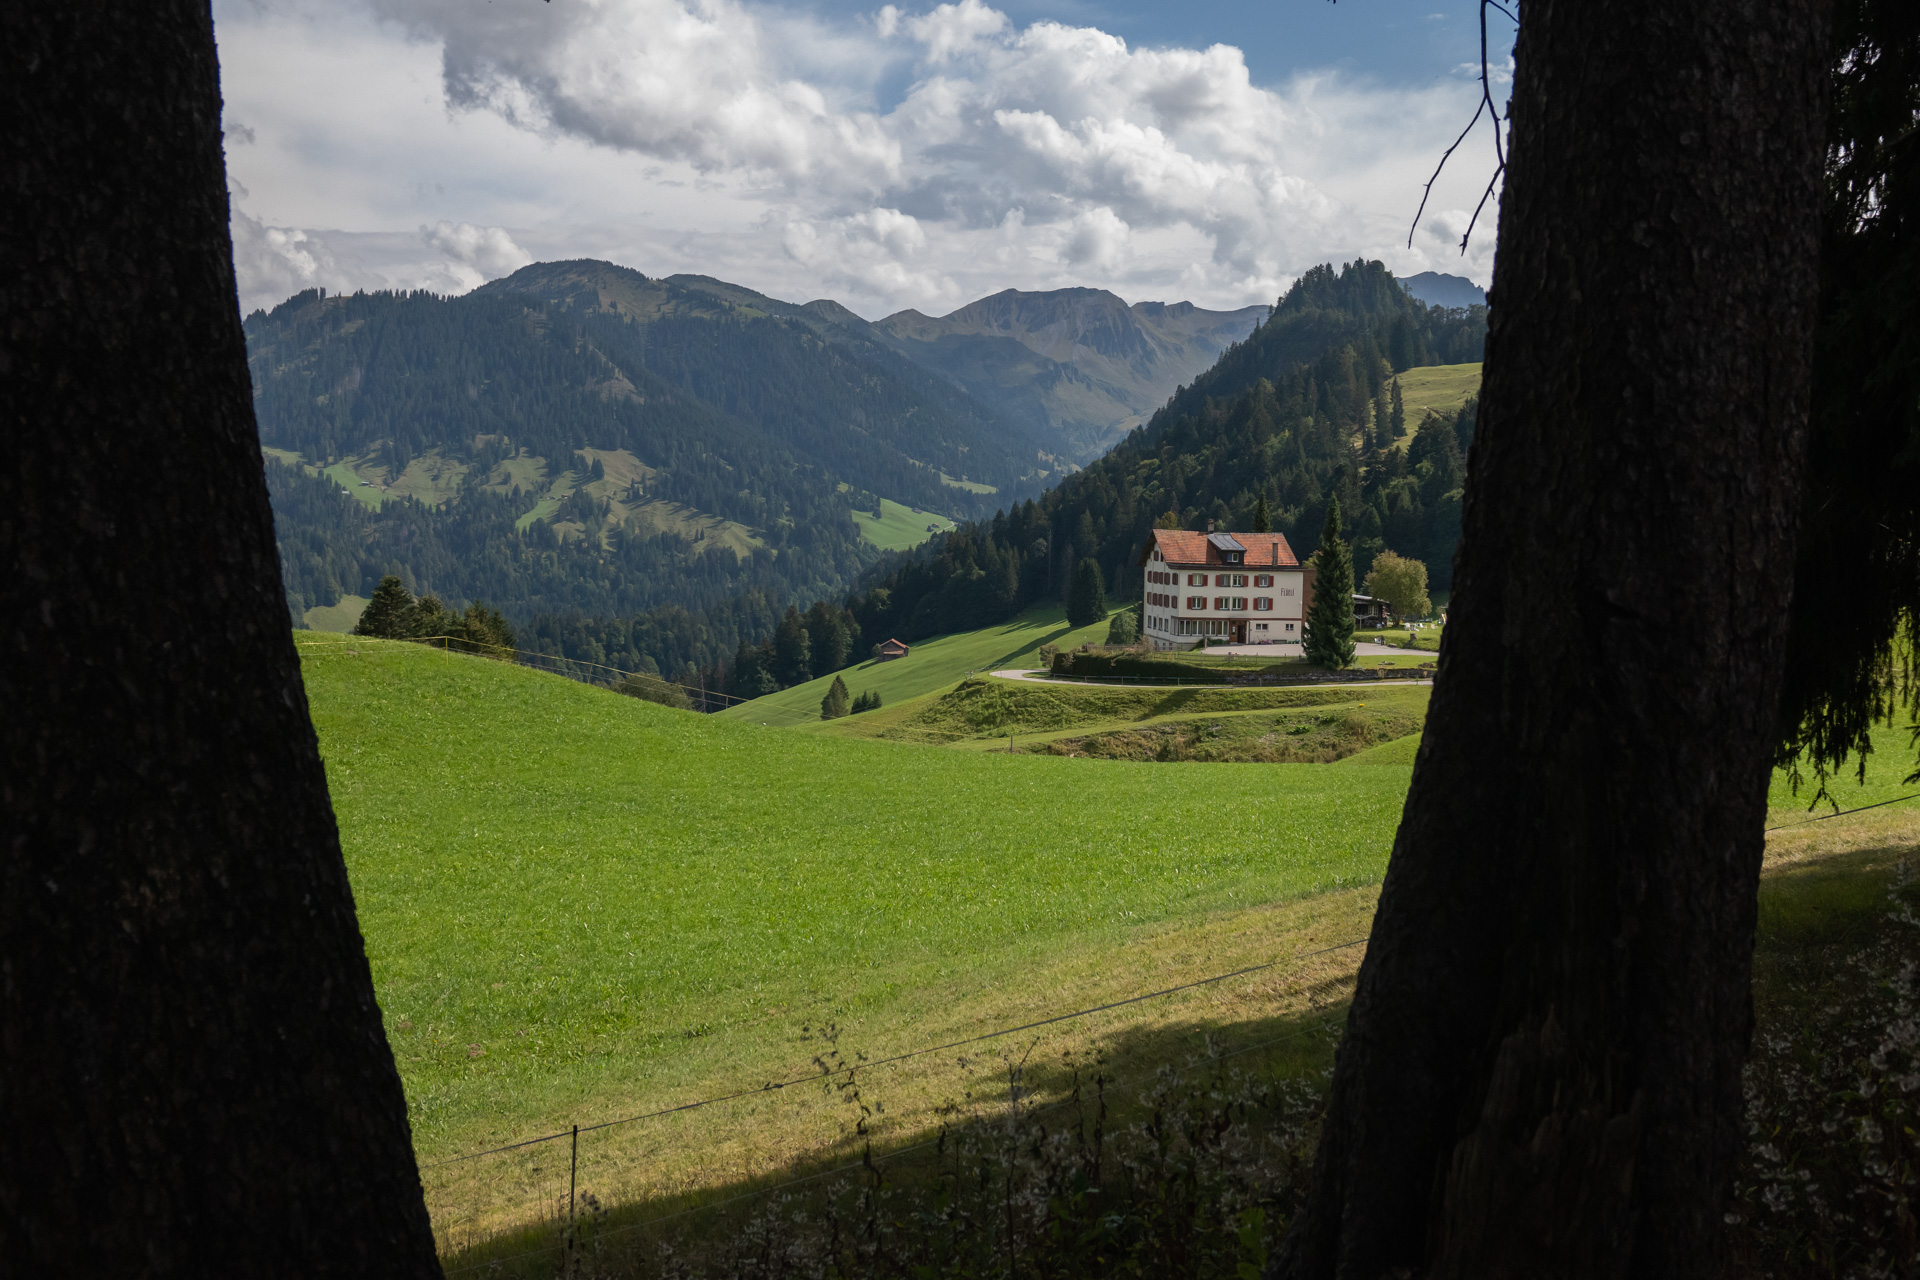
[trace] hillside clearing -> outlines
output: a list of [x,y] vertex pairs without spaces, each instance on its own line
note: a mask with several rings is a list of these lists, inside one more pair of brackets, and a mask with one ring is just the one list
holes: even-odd
[[1409,368],[1397,375],[1401,388],[1408,434],[1401,443],[1409,441],[1428,411],[1444,416],[1454,413],[1469,399],[1477,395],[1482,375],[1482,363],[1469,363]]
[[355,595],[345,595],[333,605],[312,607],[305,611],[304,620],[308,629],[319,632],[349,633],[357,623],[368,602],[368,598]]
[[[880,501],[882,519],[876,520],[872,510],[853,510],[852,517],[863,539],[885,550],[897,551],[908,550],[926,541],[937,533],[949,531],[957,526],[949,518],[930,511],[914,509],[883,497]],[[993,492],[989,489],[976,488],[976,491]]]

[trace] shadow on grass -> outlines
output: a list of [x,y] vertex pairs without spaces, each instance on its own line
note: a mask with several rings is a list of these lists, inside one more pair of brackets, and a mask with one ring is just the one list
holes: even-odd
[[[1211,1241],[1224,1277],[1262,1259],[1286,1223],[1270,1213],[1309,1159],[1321,1085],[1344,1021],[1353,978],[1343,973],[1307,987],[1305,1011],[1221,1022],[1202,1019],[1118,1029],[1090,1051],[1042,1058],[1015,1038],[954,1053],[954,1063],[995,1084],[948,1098],[931,1124],[883,1131],[887,1073],[856,1068],[821,1083],[836,1092],[849,1122],[839,1141],[756,1177],[714,1182],[691,1191],[610,1205],[595,1198],[592,1167],[581,1165],[579,1206],[570,1234],[565,1212],[444,1255],[447,1275],[675,1277],[804,1272],[794,1251],[858,1274],[861,1248],[875,1249],[872,1273],[951,1274],[955,1254],[997,1239],[1018,1271],[1046,1274],[1034,1252],[1090,1226],[1122,1235],[1106,1246],[1157,1258],[1167,1234],[1184,1239],[1197,1229]],[[768,1241],[770,1232],[789,1256],[787,1267],[742,1258],[743,1240]],[[967,1217],[968,1195],[994,1212]],[[998,1273],[977,1259],[964,1274]],[[1168,1197],[1176,1181],[1188,1198]]]

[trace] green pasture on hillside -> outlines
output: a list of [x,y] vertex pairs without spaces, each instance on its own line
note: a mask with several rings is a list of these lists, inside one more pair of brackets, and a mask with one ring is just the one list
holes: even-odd
[[983,483],[961,479],[957,479],[942,472],[940,476],[942,484],[949,487],[958,488],[976,494],[992,494],[998,492],[997,487]]
[[784,1044],[803,1068],[802,1026],[828,1019],[861,1025],[864,1048],[913,1046],[922,1018],[1015,973],[1048,949],[1125,936],[1130,929],[1372,881],[1380,875],[1407,778],[1404,769],[1337,771],[1314,765],[1159,765],[965,753],[809,736],[664,708],[514,666],[394,642],[338,641],[303,646],[304,672],[372,965],[423,1155],[445,1155],[562,1122],[606,1117],[702,1072],[725,1080],[732,1056]]
[[320,632],[349,633],[357,623],[369,600],[355,595],[347,595],[331,606],[314,606],[305,611],[304,620],[309,629]]
[[1030,609],[1006,623],[970,632],[955,633],[912,643],[909,655],[883,663],[870,659],[855,666],[728,709],[721,715],[774,726],[795,726],[819,721],[820,704],[837,674],[853,694],[878,691],[887,707],[944,688],[979,670],[1038,667],[1037,650],[1049,642],[1065,648],[1105,641],[1107,621],[1076,629],[1069,627],[1059,605]]
[[908,550],[928,540],[937,532],[943,532],[956,527],[953,521],[939,514],[923,510],[917,512],[906,506],[883,498],[880,503],[882,519],[876,521],[872,510],[853,510],[852,517],[863,538],[882,549],[895,551]]
[[1477,395],[1482,377],[1482,363],[1472,363],[1410,368],[1397,375],[1401,388],[1408,434],[1405,440],[1410,441],[1419,424],[1429,411],[1445,416],[1454,413],[1470,398]]

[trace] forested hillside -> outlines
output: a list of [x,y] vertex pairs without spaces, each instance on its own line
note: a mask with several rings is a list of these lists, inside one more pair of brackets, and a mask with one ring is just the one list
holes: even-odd
[[881,555],[855,521],[885,498],[937,513],[976,516],[1048,474],[1039,443],[941,379],[881,345],[796,309],[710,280],[673,285],[595,262],[537,265],[469,296],[302,294],[246,323],[262,443],[278,463],[268,468],[291,613],[368,593],[385,572],[455,602],[484,598],[531,635],[550,630],[537,620],[576,614],[619,618],[664,608],[659,622],[678,638],[653,646],[669,669],[713,664],[774,623],[773,603],[844,594]]

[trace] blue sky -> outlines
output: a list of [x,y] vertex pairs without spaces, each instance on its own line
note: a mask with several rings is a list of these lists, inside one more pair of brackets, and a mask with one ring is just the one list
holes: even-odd
[[862,4],[829,0],[215,0],[243,306],[268,305],[303,287],[463,290],[539,258],[602,256],[656,275],[699,271],[796,301],[832,296],[870,317],[911,306],[937,315],[1000,288],[1107,287],[1126,297],[1229,307],[1270,300],[1315,262],[1378,256],[1402,275],[1433,268],[1487,281],[1491,236],[1457,254],[1459,232],[1489,168],[1483,139],[1465,150],[1415,228],[1421,183],[1474,107],[1475,9],[1370,0],[1147,4],[1135,0]]
[[[1042,20],[1097,27],[1125,39],[1130,45],[1200,47],[1222,42],[1240,48],[1257,83],[1275,84],[1304,71],[1332,69],[1393,84],[1433,83],[1450,75],[1455,67],[1478,59],[1478,24],[1473,5],[1408,3],[1403,0],[1269,0],[1265,3],[1194,0],[1186,3],[1094,2],[1069,0],[1064,3],[1007,3],[996,6],[1019,26]],[[876,6],[854,0],[836,0],[807,7],[844,21],[857,20]],[[1502,58],[1505,48],[1489,52]]]

